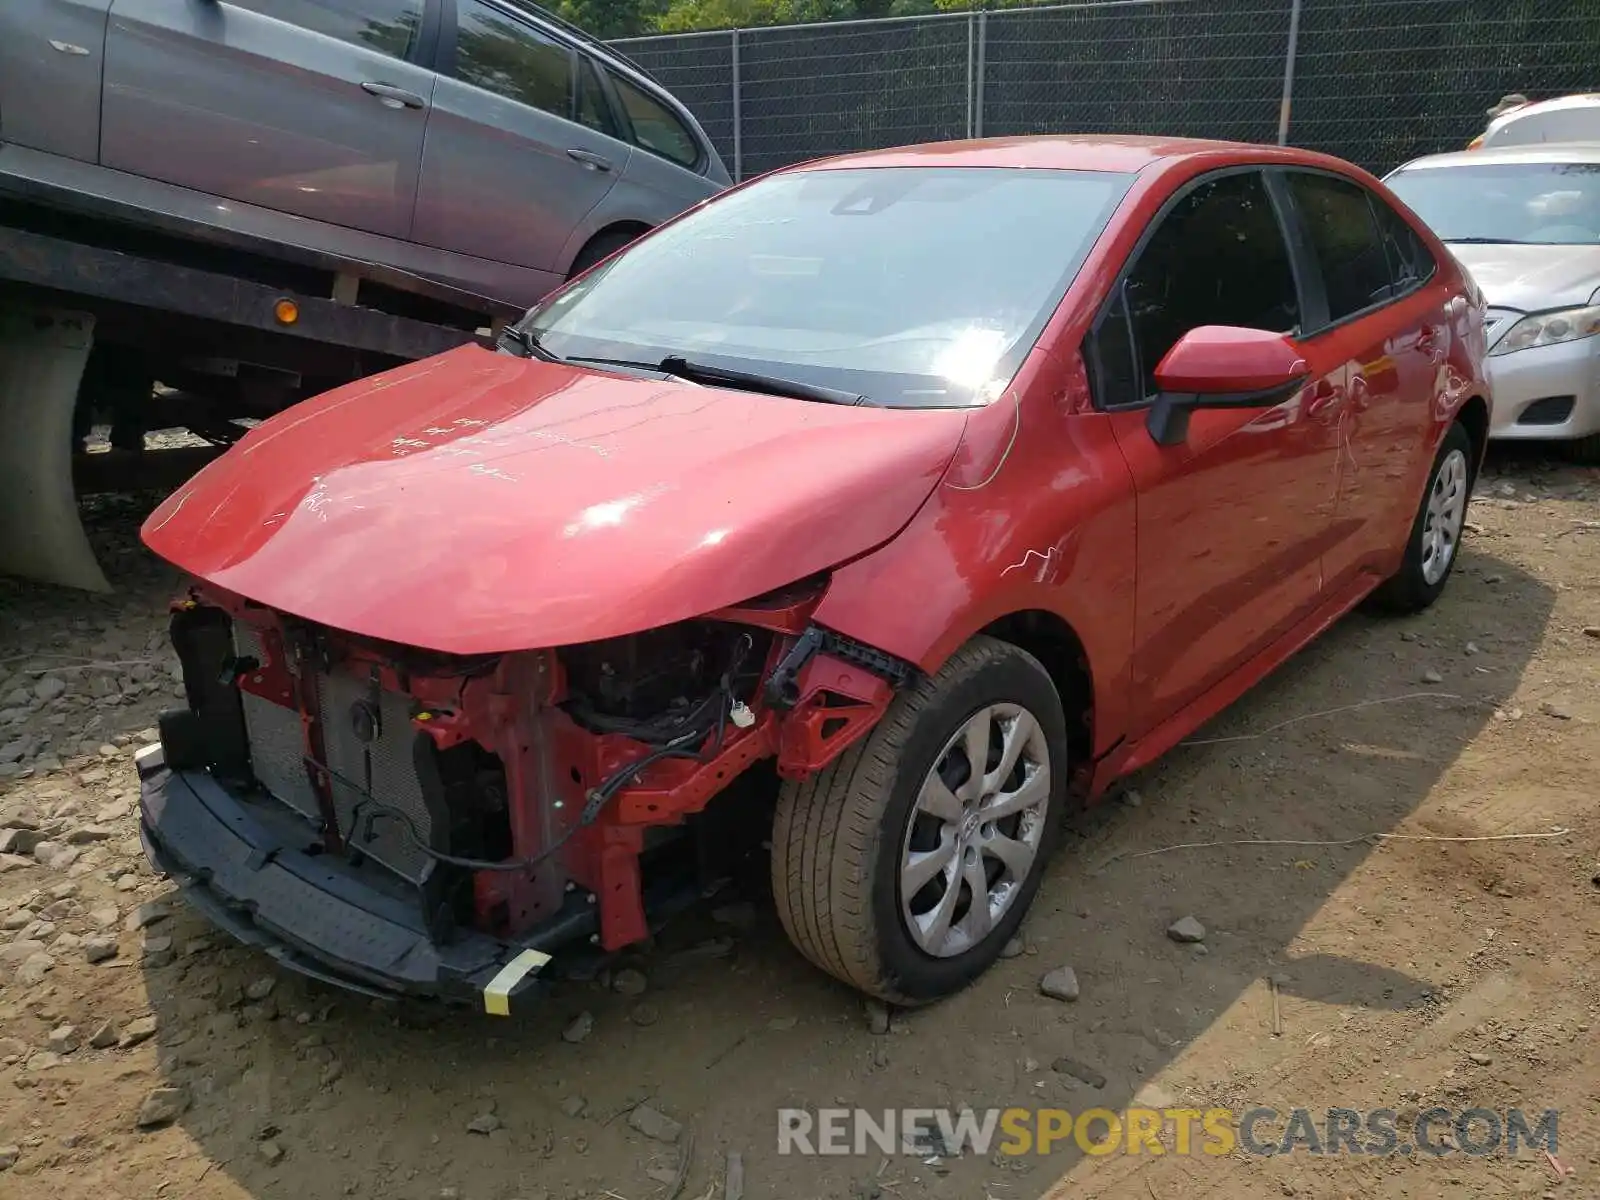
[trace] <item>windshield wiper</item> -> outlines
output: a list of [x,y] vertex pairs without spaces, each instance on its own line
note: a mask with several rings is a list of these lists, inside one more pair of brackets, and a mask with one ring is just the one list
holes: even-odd
[[502,348],[508,343],[522,350],[521,357],[538,359],[549,362],[562,361],[558,356],[543,347],[539,340],[538,335],[532,331],[515,326],[507,326],[500,335],[499,342]]
[[745,390],[806,400],[854,406],[869,403],[864,395],[782,377],[719,367],[689,360],[680,355],[669,355],[654,363],[637,360],[572,355],[563,361],[569,362],[620,367],[637,370],[659,372],[691,382],[722,385]]
[[682,378],[703,383],[724,384],[738,388],[807,400],[853,406],[867,403],[867,398],[861,394],[776,376],[731,369],[695,362],[678,355],[670,355],[660,360],[659,369]]
[[1478,244],[1482,245],[1503,244],[1536,244],[1517,239],[1498,237],[1478,237],[1453,237],[1441,239],[1448,244]]

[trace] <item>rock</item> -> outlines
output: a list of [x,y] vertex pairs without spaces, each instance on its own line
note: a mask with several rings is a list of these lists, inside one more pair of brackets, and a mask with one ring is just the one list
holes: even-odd
[[1593,638],[1600,639],[1600,626],[1591,625],[1584,627],[1582,631],[1584,635]]
[[65,1055],[73,1053],[78,1049],[81,1042],[77,1029],[68,1023],[57,1027],[50,1032],[47,1038],[47,1047],[56,1054]]
[[272,1140],[267,1140],[258,1144],[257,1151],[260,1157],[269,1165],[275,1166],[285,1158],[285,1152],[280,1144]]
[[146,937],[143,944],[142,955],[144,965],[149,968],[158,969],[174,963],[176,957],[173,939],[167,936]]
[[656,1024],[659,1020],[659,1011],[655,1006],[646,1001],[635,1005],[629,1014],[629,1020],[637,1026],[646,1027]]
[[589,1011],[585,1010],[578,1015],[562,1032],[561,1036],[564,1041],[573,1044],[578,1044],[587,1039],[594,1029],[594,1017]]
[[170,913],[166,906],[158,902],[151,902],[140,905],[130,914],[123,925],[129,932],[141,930],[168,918]]
[[185,1086],[159,1086],[150,1092],[141,1105],[136,1118],[136,1126],[141,1129],[151,1129],[169,1124],[187,1111],[191,1103],[190,1093]]
[[113,905],[107,905],[102,907],[98,907],[90,911],[88,915],[91,922],[101,929],[109,929],[115,926],[120,918],[120,911]]
[[1480,1066],[1488,1066],[1492,1064],[1493,1060],[1491,1056],[1480,1052],[1473,1052],[1468,1055],[1469,1060],[1473,1063]]
[[1014,936],[1005,944],[1000,953],[1000,958],[1009,959],[1023,955],[1026,947],[1023,939],[1019,936]]
[[1504,576],[1499,573],[1491,574],[1485,576],[1483,582],[1487,585],[1498,585],[1504,581]]
[[48,703],[63,695],[67,690],[67,685],[59,677],[47,675],[34,684],[33,693],[35,698],[41,702]]
[[108,743],[102,743],[97,748],[97,753],[100,757],[108,759],[113,759],[117,757],[119,752],[117,747]]
[[35,744],[32,739],[22,738],[0,745],[0,762],[10,763],[19,761],[32,756]]
[[566,1097],[560,1102],[560,1109],[567,1117],[576,1119],[581,1117],[587,1109],[587,1101],[583,1096],[574,1094]]
[[41,1072],[61,1066],[62,1058],[53,1051],[41,1050],[32,1054],[25,1065],[25,1069],[31,1072]]
[[1475,642],[1469,641],[1465,644],[1464,651],[1467,656],[1474,656],[1480,653],[1480,649]]
[[1070,1076],[1098,1090],[1106,1087],[1107,1079],[1103,1073],[1090,1066],[1072,1058],[1063,1056],[1052,1062],[1052,1071]]
[[475,1117],[467,1123],[466,1129],[470,1133],[487,1136],[502,1128],[502,1124],[499,1118],[492,1112],[485,1112]]
[[7,1170],[16,1164],[20,1156],[20,1147],[13,1144],[0,1146],[0,1171]]
[[682,1127],[678,1122],[646,1104],[642,1104],[632,1109],[627,1118],[627,1124],[637,1132],[651,1139],[668,1143],[676,1143],[681,1135]]
[[98,1027],[90,1038],[89,1045],[94,1049],[108,1049],[118,1044],[121,1035],[114,1021],[107,1020]]
[[1432,669],[1428,669],[1421,673],[1421,681],[1427,684],[1438,684],[1443,682],[1443,676],[1437,671]]
[[247,999],[252,1002],[259,1002],[265,1000],[274,990],[277,981],[275,976],[263,976],[254,980],[245,987],[244,994]]
[[4,946],[0,946],[0,964],[19,964],[32,955],[44,951],[45,947],[44,942],[35,940],[20,938]]
[[864,1003],[864,1008],[869,1030],[873,1035],[883,1035],[888,1033],[890,1028],[890,1014],[888,1006],[882,1001],[875,998],[869,998]]
[[56,870],[64,870],[75,863],[81,852],[62,843],[51,841],[40,841],[34,846],[33,855],[36,861],[48,868]]
[[329,1088],[342,1077],[343,1071],[342,1061],[335,1058],[324,1067],[319,1078],[319,1087],[324,1089]]
[[623,996],[636,997],[642,995],[648,987],[647,977],[640,971],[630,968],[623,968],[615,973],[612,980],[612,989]]
[[81,772],[78,776],[79,783],[86,787],[92,787],[106,783],[109,779],[109,774],[104,768],[96,767]]
[[749,902],[739,901],[714,908],[711,915],[713,921],[739,931],[749,931],[757,922],[757,912],[755,906]]
[[10,1064],[22,1061],[28,1054],[29,1048],[27,1044],[20,1039],[13,1037],[0,1038],[0,1063]]
[[1078,1001],[1080,994],[1080,986],[1074,970],[1069,966],[1063,966],[1046,974],[1040,981],[1039,987],[1042,994],[1053,999],[1069,1002]]
[[92,964],[102,962],[116,957],[119,951],[117,939],[112,936],[103,935],[89,937],[84,940],[83,948],[86,961]]
[[1172,941],[1180,943],[1197,943],[1203,941],[1206,935],[1206,931],[1203,925],[1191,915],[1182,918],[1172,923],[1167,929],[1166,934]]
[[42,982],[46,974],[56,966],[55,961],[50,955],[41,952],[33,954],[23,961],[14,974],[15,982],[22,986],[32,986]]
[[1564,707],[1554,702],[1546,701],[1539,704],[1540,711],[1545,715],[1557,720],[1567,721],[1572,719],[1572,714]]
[[777,1032],[786,1032],[798,1027],[798,1018],[791,1016],[773,1017],[768,1023],[768,1029]]
[[81,846],[104,841],[114,836],[114,830],[101,825],[85,825],[74,829],[68,834],[67,839],[68,844]]
[[133,1019],[124,1029],[118,1044],[121,1048],[126,1049],[139,1045],[153,1037],[158,1029],[157,1019],[153,1014]]
[[130,892],[135,890],[139,885],[139,881],[136,875],[132,873],[126,873],[121,875],[116,879],[115,885],[118,891],[125,892]]

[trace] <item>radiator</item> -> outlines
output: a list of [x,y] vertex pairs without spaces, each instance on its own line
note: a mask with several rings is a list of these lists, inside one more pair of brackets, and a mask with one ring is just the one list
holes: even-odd
[[[430,845],[440,844],[413,760],[414,730],[409,697],[384,689],[378,693],[379,731],[373,741],[363,742],[357,735],[352,709],[372,698],[372,685],[366,677],[337,667],[329,672],[318,671],[316,679],[324,762],[333,774],[332,797],[340,834],[348,844],[410,881],[421,882],[431,859],[417,848],[402,822],[369,804],[363,806],[370,772],[370,796],[378,803],[408,816],[417,838]],[[300,713],[244,691],[242,696],[253,774],[270,796],[319,823],[322,811],[305,765]],[[235,622],[235,654],[266,661],[261,644],[254,630]]]

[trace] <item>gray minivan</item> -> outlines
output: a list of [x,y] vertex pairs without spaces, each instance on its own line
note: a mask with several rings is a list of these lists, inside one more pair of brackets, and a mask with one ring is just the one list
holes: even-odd
[[690,113],[641,69],[572,25],[521,0],[71,0],[0,1],[0,172],[341,255],[391,265],[524,306],[634,237],[726,187],[731,180],[715,149]]

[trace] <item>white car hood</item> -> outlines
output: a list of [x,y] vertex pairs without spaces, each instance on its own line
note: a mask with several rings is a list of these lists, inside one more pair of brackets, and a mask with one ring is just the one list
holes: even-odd
[[1448,245],[1453,255],[1478,283],[1490,308],[1506,308],[1526,312],[1586,304],[1600,286],[1600,246],[1456,243]]

